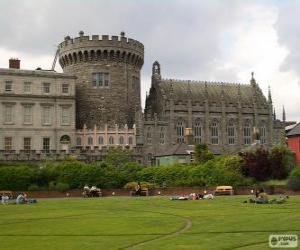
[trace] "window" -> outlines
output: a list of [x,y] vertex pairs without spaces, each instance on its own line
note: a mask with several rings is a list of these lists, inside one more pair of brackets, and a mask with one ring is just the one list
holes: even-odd
[[197,144],[201,144],[202,140],[202,128],[200,120],[198,120],[195,122],[194,129],[194,142]]
[[184,142],[184,127],[185,129],[184,122],[182,121],[178,121],[176,126],[177,142],[182,143]]
[[148,162],[152,162],[153,158],[152,154],[150,153],[148,153],[147,156],[147,160]]
[[147,127],[147,131],[146,136],[147,144],[152,144],[152,128],[151,127]]
[[128,144],[131,145],[133,144],[133,138],[130,136],[128,139]]
[[92,87],[94,88],[98,88],[109,87],[110,82],[110,78],[109,73],[95,73],[93,74]]
[[89,146],[93,145],[93,137],[88,137],[88,145],[91,145]]
[[70,121],[70,115],[69,108],[67,107],[62,107],[61,120],[62,125],[69,125]]
[[47,153],[51,152],[50,151],[50,138],[43,138],[43,150]]
[[27,93],[31,93],[31,82],[24,82],[23,90],[25,94],[26,93],[27,95]]
[[68,94],[69,92],[69,84],[62,84],[62,93],[64,94]]
[[211,144],[216,145],[220,144],[219,143],[219,133],[218,126],[217,122],[213,122],[211,125]]
[[11,151],[12,149],[12,137],[5,137],[4,142],[4,150],[7,151]]
[[235,128],[233,123],[231,122],[229,122],[227,129],[228,140],[228,144],[230,145],[234,145],[235,143]]
[[13,123],[13,106],[11,105],[5,105],[4,110],[4,123]]
[[112,144],[110,145],[114,144],[114,139],[111,135],[109,138],[109,144]]
[[42,125],[50,125],[51,123],[51,107],[49,106],[44,106],[42,109],[42,115],[41,113],[42,121]]
[[77,146],[81,146],[81,137],[77,137],[76,140],[76,144]]
[[160,129],[160,137],[159,135],[160,139],[160,144],[165,144],[165,129],[166,128],[162,127]]
[[28,152],[29,151],[31,150],[31,138],[27,138],[29,137],[25,138],[24,139],[24,143],[23,147],[24,145],[24,150]]
[[5,81],[5,92],[12,92],[13,88],[12,87],[12,81]]
[[30,105],[26,105],[24,106],[23,107],[23,116],[24,114],[23,120],[24,124],[32,124],[32,106]]
[[124,144],[124,138],[125,137],[121,136],[119,138],[119,144],[122,145]]
[[260,140],[261,144],[265,144],[266,142],[266,127],[264,124],[260,129]]
[[98,141],[99,144],[102,145],[104,144],[104,138],[101,136],[99,136]]
[[244,140],[244,144],[247,145],[251,144],[251,130],[249,122],[248,124],[247,122],[244,126],[243,130]]
[[43,83],[42,86],[42,93],[49,94],[50,92],[50,83]]

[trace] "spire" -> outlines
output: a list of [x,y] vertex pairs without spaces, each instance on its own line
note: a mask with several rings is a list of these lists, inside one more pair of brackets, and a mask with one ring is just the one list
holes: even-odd
[[282,121],[285,122],[286,120],[286,115],[284,106],[283,105],[282,117]]
[[268,102],[271,103],[272,103],[272,99],[270,86],[268,86]]
[[254,77],[254,72],[251,72],[251,78],[250,83],[253,87],[254,86],[256,85],[256,81]]
[[276,114],[275,107],[273,111],[273,117],[275,121],[276,119]]
[[225,96],[224,87],[224,83],[222,83],[221,86],[221,100],[224,101]]

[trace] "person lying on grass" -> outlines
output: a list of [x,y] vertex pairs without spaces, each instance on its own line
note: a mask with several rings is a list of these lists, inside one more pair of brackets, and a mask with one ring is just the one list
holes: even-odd
[[[259,191],[255,193],[255,197],[254,199],[250,198],[249,201],[249,203],[264,204],[281,204],[285,202],[289,197],[288,196],[282,197],[284,196],[280,196],[279,199],[273,198],[275,199],[269,200],[267,193],[262,189],[259,190]],[[244,201],[244,203],[247,203],[247,201]]]

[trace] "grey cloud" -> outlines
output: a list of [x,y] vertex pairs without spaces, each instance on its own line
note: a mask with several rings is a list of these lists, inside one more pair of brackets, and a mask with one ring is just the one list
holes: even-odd
[[275,27],[277,31],[279,38],[280,44],[286,47],[288,51],[288,54],[284,62],[281,66],[281,70],[286,71],[292,71],[296,73],[300,78],[300,63],[299,65],[300,59],[300,28],[298,20],[300,15],[300,1],[289,1],[279,7],[279,12],[278,21]]

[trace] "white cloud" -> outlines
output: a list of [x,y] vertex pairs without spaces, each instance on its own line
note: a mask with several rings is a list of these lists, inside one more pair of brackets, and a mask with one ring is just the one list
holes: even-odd
[[[0,5],[1,12],[0,21],[0,67],[7,67],[9,57],[17,57],[22,58],[22,68],[50,68],[54,57],[55,47],[66,35],[76,36],[79,30],[84,30],[86,34],[118,34],[123,30],[131,37],[140,41],[145,44],[145,63],[142,73],[142,99],[145,100],[145,93],[150,87],[151,66],[153,61],[158,60],[161,64],[163,77],[231,82],[248,82],[250,78],[250,72],[255,71],[256,78],[265,93],[269,84],[272,89],[274,102],[278,112],[282,110],[282,105],[286,106],[288,119],[300,120],[300,116],[296,106],[300,104],[297,95],[299,88],[297,84],[300,69],[299,28],[296,21],[298,17],[299,7],[297,2],[288,2],[282,5],[271,1],[266,2],[256,1],[233,1],[228,2],[215,0],[209,1],[157,0],[149,1],[119,0],[105,1],[29,0],[20,2],[15,0],[1,0]],[[284,72],[279,69],[289,70]]]

